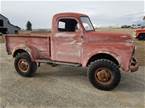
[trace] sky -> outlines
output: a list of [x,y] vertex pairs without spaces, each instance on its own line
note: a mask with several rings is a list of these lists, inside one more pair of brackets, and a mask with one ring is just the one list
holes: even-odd
[[34,29],[44,29],[51,28],[51,21],[54,14],[61,12],[76,12],[83,13],[89,15],[91,20],[94,25],[98,27],[103,26],[118,26],[128,24],[138,23],[142,22],[142,18],[145,14],[144,6],[145,4],[143,0],[141,1],[82,1],[55,1],[45,1],[47,0],[41,1],[6,1],[6,0],[1,2],[1,6],[0,13],[1,13],[9,19],[11,23],[20,27],[24,30],[26,23],[28,20],[32,22],[32,25]]

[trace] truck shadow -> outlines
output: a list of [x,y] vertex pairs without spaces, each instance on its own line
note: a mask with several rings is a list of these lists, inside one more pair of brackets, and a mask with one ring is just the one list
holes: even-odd
[[36,77],[41,77],[56,76],[68,76],[66,77],[71,76],[87,76],[87,70],[80,67],[67,66],[61,65],[59,65],[55,67],[50,66],[46,67],[47,66],[42,67],[39,69],[37,70],[40,71],[36,73],[35,76]]
[[[84,77],[85,78],[81,78],[82,81],[83,79],[85,83],[86,82],[87,72],[87,70],[80,67],[75,67],[59,65],[60,66],[54,67],[50,67],[52,66],[45,67],[45,66],[37,70],[39,71],[37,72],[34,77],[37,78],[41,78],[58,77],[69,77],[73,78],[73,76],[76,80],[76,78],[79,79],[80,77]],[[144,80],[143,76],[137,73],[136,74],[132,73],[126,74],[122,72],[122,77],[120,83],[116,89],[113,90],[119,92],[117,91],[130,92],[140,92],[144,93],[145,91],[145,83],[144,85],[145,80]]]

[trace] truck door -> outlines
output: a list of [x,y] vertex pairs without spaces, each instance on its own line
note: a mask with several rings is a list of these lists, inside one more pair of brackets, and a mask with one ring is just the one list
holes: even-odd
[[82,39],[80,35],[81,34],[79,29],[79,25],[78,21],[74,18],[62,18],[58,20],[57,27],[57,31],[53,34],[52,41],[52,48],[51,46],[52,50],[51,49],[52,53],[52,59],[58,61],[69,62],[76,63],[80,63],[81,53]]

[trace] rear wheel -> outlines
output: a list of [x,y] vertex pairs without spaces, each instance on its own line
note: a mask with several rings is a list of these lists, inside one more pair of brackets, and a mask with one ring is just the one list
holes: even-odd
[[15,68],[18,74],[20,74],[22,76],[26,77],[30,77],[35,73],[37,69],[37,65],[36,62],[32,62],[29,55],[27,53],[23,52],[23,53],[18,54],[15,59],[14,66],[15,64]]
[[101,59],[97,60],[91,63],[88,70],[88,77],[93,86],[99,89],[104,90],[111,90],[113,89],[119,84],[121,76],[119,68],[116,64],[109,60],[105,59]]

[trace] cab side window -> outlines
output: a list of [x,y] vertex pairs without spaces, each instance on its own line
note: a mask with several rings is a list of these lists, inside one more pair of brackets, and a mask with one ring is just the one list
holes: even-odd
[[60,19],[58,22],[58,31],[61,32],[75,32],[78,28],[78,24],[76,20],[74,19],[69,19],[65,18],[67,19]]

